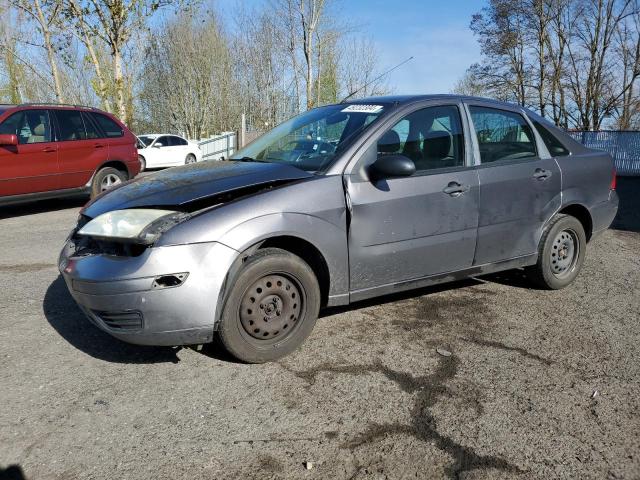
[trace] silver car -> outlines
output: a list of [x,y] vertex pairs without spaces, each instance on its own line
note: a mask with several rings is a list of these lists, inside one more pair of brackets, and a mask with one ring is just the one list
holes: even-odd
[[216,334],[232,355],[246,362],[268,362],[294,351],[312,331],[320,309],[410,289],[503,270],[526,267],[528,276],[543,288],[560,289],[576,279],[584,260],[588,241],[610,226],[618,207],[612,159],[607,153],[587,149],[535,114],[517,106],[476,98],[453,96],[402,96],[375,98],[316,108],[285,122],[238,152],[230,161],[198,163],[172,169],[126,183],[94,199],[84,209],[61,254],[59,268],[75,301],[95,325],[123,341],[154,346],[210,343]]

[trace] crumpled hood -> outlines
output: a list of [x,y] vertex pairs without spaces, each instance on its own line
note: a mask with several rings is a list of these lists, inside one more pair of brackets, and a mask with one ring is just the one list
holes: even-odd
[[129,208],[152,207],[176,207],[212,196],[243,188],[276,182],[293,181],[312,177],[312,174],[289,165],[269,163],[222,161],[206,161],[160,171],[154,174],[138,178],[103,194],[87,204],[81,213],[92,218],[109,211]]

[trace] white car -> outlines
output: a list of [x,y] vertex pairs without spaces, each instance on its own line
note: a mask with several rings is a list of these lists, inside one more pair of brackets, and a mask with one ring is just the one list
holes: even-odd
[[151,168],[155,168],[168,167],[193,163],[202,161],[202,153],[198,145],[179,136],[166,134],[146,134],[138,136],[138,152],[141,165],[141,171]]

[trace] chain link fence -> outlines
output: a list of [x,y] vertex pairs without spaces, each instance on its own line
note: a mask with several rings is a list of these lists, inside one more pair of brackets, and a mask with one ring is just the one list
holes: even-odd
[[611,154],[614,160],[618,176],[640,176],[640,132],[634,131],[579,131],[577,132],[568,132],[573,138],[587,147],[606,151]]

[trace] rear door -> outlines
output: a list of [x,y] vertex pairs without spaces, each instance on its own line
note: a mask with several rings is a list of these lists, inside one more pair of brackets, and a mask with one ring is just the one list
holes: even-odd
[[548,155],[535,135],[531,125],[519,109],[497,109],[494,105],[471,101],[468,106],[480,160],[478,168],[480,183],[480,206],[477,247],[475,257],[475,265],[497,262],[536,253],[542,228],[548,219],[560,207],[561,175],[556,161]]
[[83,112],[83,115],[92,119],[94,123],[101,130],[100,135],[104,144],[108,146],[108,158],[112,161],[121,161],[125,163],[134,159],[137,160],[137,149],[135,137],[129,138],[133,135],[126,135],[124,129],[110,117],[100,112],[90,111],[92,112]]
[[19,144],[15,146],[0,146],[0,196],[15,195],[42,192],[56,190],[60,188],[57,144],[54,142],[50,116],[48,111],[44,109],[29,109],[14,113],[0,124],[0,133],[17,134]]
[[100,136],[94,124],[90,123],[85,124],[81,111],[68,109],[55,109],[51,111],[56,120],[57,128],[62,188],[76,188],[84,186],[88,183],[99,166],[108,161],[109,155],[108,146],[104,140],[98,137]]
[[[369,297],[397,283],[407,282],[438,274],[464,269],[472,266],[476,240],[479,189],[477,171],[473,168],[463,133],[461,105],[452,104],[418,108],[397,120],[391,128],[377,137],[366,149],[352,173],[346,175],[347,201],[350,207],[349,248],[350,282],[352,300]],[[369,167],[380,155],[404,155],[412,159],[417,167],[413,176],[373,180],[366,173]]]

